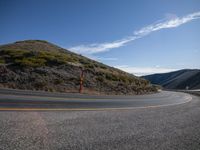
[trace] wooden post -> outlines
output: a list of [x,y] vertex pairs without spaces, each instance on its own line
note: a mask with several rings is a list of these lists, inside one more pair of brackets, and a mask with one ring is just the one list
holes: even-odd
[[82,93],[83,89],[83,69],[81,68],[80,80],[80,84],[79,93]]

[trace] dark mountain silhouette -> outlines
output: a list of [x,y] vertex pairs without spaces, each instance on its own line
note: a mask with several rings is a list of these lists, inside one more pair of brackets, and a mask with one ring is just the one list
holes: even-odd
[[162,86],[167,89],[186,89],[187,86],[190,89],[200,89],[200,70],[198,69],[183,69],[185,70],[181,70],[167,73],[157,74],[150,75],[144,76],[142,77],[148,80],[153,84],[157,84]]

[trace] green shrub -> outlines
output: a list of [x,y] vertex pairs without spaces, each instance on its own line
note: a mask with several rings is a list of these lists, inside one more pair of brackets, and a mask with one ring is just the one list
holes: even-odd
[[[65,64],[68,62],[72,62],[74,63],[78,61],[78,58],[70,54],[56,52],[42,51],[30,51],[17,49],[11,50],[13,49],[3,49],[5,50],[0,51],[0,56],[1,54],[2,58],[6,58],[6,62],[7,61],[10,63],[16,63],[25,66],[35,67],[47,65],[56,65]],[[3,64],[3,60],[0,60],[2,62]]]
[[38,57],[41,58],[45,59],[47,62],[47,64],[66,64],[68,62],[76,62],[77,60],[76,58],[70,55],[64,54],[66,53],[59,54],[52,52],[48,52],[42,51],[44,52],[39,52]]
[[34,85],[35,88],[38,89],[43,89],[46,85],[47,87],[47,83],[45,82],[40,81],[42,82],[36,82]]
[[91,69],[95,68],[94,64],[90,63],[91,64],[85,64],[84,67],[90,69]]
[[18,60],[20,59],[16,59],[15,62],[22,66],[31,67],[36,67],[45,66],[45,64],[46,60],[44,59],[32,57],[33,58],[25,58]]
[[4,59],[0,57],[0,64],[4,64],[5,62],[5,60]]
[[126,83],[130,81],[127,79],[130,79],[126,76],[119,76],[120,81],[121,81]]
[[8,55],[13,58],[21,58],[27,56],[29,53],[30,55],[30,52],[25,50],[18,50],[6,49],[8,50],[3,50],[2,52],[5,56],[5,54]]
[[57,84],[62,84],[64,81],[61,79],[55,79],[54,82],[54,84],[59,85]]
[[105,76],[107,80],[118,81],[119,81],[118,77],[117,76],[113,74],[107,73]]
[[100,82],[104,82],[105,79],[101,76],[97,77],[96,80]]
[[80,60],[79,58],[79,62],[84,65],[89,64],[90,64],[90,61],[86,59],[81,58]]
[[105,69],[107,69],[107,67],[103,65],[100,65],[100,68]]

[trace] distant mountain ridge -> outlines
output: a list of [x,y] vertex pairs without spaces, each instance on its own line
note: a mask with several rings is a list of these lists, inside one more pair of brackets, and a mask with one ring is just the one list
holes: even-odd
[[26,40],[0,46],[0,87],[20,89],[37,90],[57,92],[78,92],[80,81],[80,76],[81,68],[85,69],[84,70],[84,78],[83,83],[84,89],[83,93],[101,94],[99,93],[108,94],[142,94],[146,93],[155,92],[157,89],[153,86],[146,80],[120,70],[82,56],[69,51],[46,41],[40,40]]
[[182,70],[176,71],[167,73],[155,74],[144,76],[142,77],[148,80],[153,84],[157,84],[162,86],[167,89],[186,89],[187,86],[190,89],[200,89],[200,70],[198,69],[184,69]]

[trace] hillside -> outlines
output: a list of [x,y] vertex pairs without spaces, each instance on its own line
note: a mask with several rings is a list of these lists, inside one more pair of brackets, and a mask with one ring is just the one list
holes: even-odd
[[144,76],[142,77],[144,78],[150,81],[151,81],[152,84],[157,84],[162,86],[167,89],[185,89],[187,85],[189,88],[190,89],[200,89],[200,70],[198,69],[183,69],[185,70],[181,70],[167,73],[157,74],[150,75]]
[[36,40],[28,40],[26,41],[21,41],[13,43],[0,46],[0,87],[12,88],[21,89],[38,90],[56,92],[78,92],[80,80],[80,76],[81,68],[85,69],[84,70],[84,79],[83,83],[84,87],[84,93],[88,93],[97,94],[101,93],[106,94],[140,94],[152,92],[156,91],[156,88],[151,85],[147,80],[139,78],[133,75],[127,73],[120,70],[103,64],[71,52],[46,41]]

